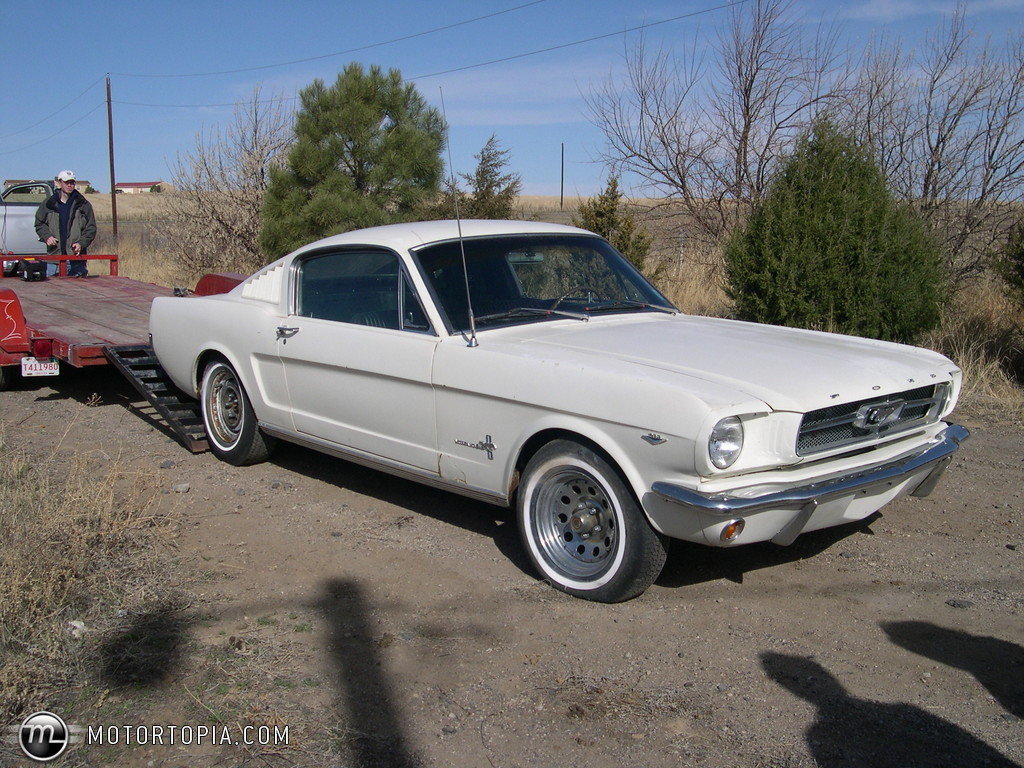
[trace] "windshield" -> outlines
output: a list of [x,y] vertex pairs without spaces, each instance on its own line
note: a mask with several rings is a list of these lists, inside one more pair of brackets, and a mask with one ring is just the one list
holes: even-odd
[[463,274],[460,242],[452,241],[424,247],[415,252],[423,272],[453,332],[469,331],[466,292],[466,277],[478,330],[493,326],[569,317],[584,319],[596,313],[676,310],[631,264],[602,238],[583,235],[536,234],[469,238],[464,241],[466,270]]

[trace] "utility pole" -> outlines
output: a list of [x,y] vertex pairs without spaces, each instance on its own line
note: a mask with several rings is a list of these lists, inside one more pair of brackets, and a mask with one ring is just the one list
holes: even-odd
[[565,161],[565,148],[564,141],[561,145],[561,163],[560,186],[560,210],[564,209],[564,183]]
[[107,115],[108,121],[108,134],[111,202],[112,226],[115,249],[116,249],[118,234],[118,225],[115,182],[114,145],[112,115],[111,87],[109,73],[106,78]]

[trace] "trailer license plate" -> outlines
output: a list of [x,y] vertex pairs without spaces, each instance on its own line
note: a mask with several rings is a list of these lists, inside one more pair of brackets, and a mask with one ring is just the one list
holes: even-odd
[[53,358],[47,358],[23,357],[21,360],[21,372],[23,376],[55,376],[59,374],[59,361]]

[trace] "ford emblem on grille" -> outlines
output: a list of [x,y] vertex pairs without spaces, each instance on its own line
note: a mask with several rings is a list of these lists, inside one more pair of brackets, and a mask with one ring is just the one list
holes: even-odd
[[859,428],[873,431],[877,431],[890,424],[899,420],[905,405],[904,401],[866,404],[859,408],[853,424]]

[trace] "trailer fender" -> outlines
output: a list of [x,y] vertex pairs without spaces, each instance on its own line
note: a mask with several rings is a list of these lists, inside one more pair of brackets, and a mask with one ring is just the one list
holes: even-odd
[[30,351],[30,342],[23,312],[20,301],[14,291],[10,289],[0,289],[0,365],[16,364],[22,356]]

